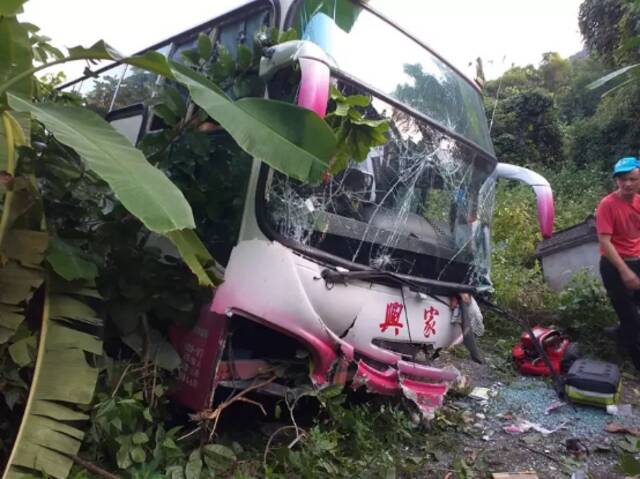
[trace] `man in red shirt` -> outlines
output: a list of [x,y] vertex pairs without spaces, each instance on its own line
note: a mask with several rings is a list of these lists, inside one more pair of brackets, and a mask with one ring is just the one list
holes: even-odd
[[640,305],[634,295],[640,288],[640,193],[640,161],[633,157],[626,157],[619,160],[614,167],[613,176],[617,186],[617,190],[603,198],[599,203],[596,213],[596,223],[601,255],[600,270],[603,282],[614,309],[620,321],[619,337],[629,354],[636,368],[640,370],[640,313],[637,309]]

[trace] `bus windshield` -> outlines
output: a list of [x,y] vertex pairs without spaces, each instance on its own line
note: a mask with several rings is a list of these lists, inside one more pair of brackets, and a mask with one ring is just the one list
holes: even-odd
[[349,0],[303,0],[297,4],[294,14],[294,27],[301,33],[302,38],[318,44],[333,60],[338,70],[343,72],[381,93],[401,102],[472,142],[493,156],[494,152],[487,126],[481,95],[462,75],[417,42],[368,9]]
[[[263,201],[267,226],[281,237],[298,244],[320,250],[349,261],[388,271],[466,284],[481,284],[487,276],[489,260],[488,229],[491,219],[495,179],[494,173],[495,163],[465,143],[438,130],[422,119],[408,114],[373,95],[366,117],[387,120],[389,124],[388,141],[382,146],[372,148],[364,162],[351,161],[346,169],[335,176],[327,175],[320,185],[305,184],[271,170],[265,182]],[[367,94],[359,86],[335,79],[338,89],[344,94]]]

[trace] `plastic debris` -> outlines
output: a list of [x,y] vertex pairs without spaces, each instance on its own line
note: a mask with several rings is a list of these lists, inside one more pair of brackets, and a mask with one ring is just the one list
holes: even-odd
[[622,404],[618,405],[614,404],[612,405],[607,405],[606,409],[607,413],[616,416],[633,416],[633,409],[631,404]]
[[469,395],[470,398],[476,399],[482,401],[488,401],[489,397],[489,388],[483,387],[475,387],[471,392]]
[[503,430],[510,434],[519,434],[533,430],[542,434],[546,436],[556,432],[566,427],[567,422],[561,423],[558,427],[551,429],[546,428],[538,424],[525,420],[520,419],[515,423],[504,427]]
[[567,403],[563,401],[555,401],[549,405],[546,409],[545,411],[545,415],[547,415],[552,412],[557,410],[562,407],[567,405]]

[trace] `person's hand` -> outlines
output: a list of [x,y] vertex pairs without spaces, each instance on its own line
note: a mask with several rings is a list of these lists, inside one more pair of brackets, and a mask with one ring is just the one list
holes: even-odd
[[632,270],[628,270],[621,274],[621,278],[626,288],[634,290],[640,290],[640,278]]

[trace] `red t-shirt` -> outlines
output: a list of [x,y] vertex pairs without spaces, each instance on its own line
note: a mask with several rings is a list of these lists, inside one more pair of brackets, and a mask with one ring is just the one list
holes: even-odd
[[[636,194],[631,202],[623,201],[615,191],[602,199],[597,208],[596,215],[596,225],[598,234],[607,235],[611,235],[611,242],[616,250],[623,258],[630,257],[640,257],[640,194]],[[602,247],[601,254],[603,254]]]

